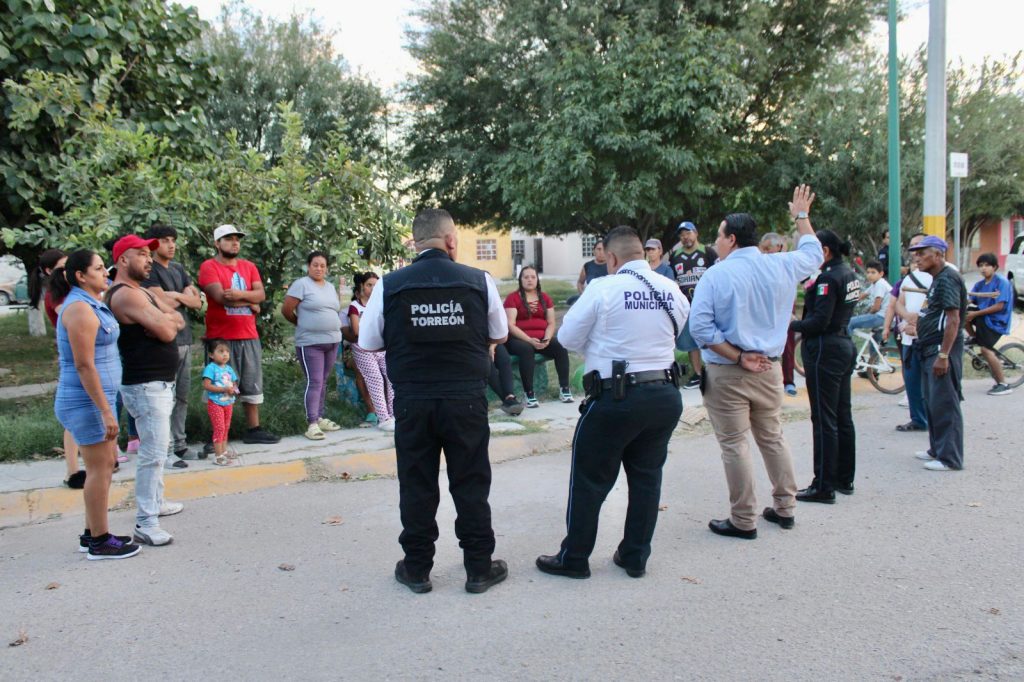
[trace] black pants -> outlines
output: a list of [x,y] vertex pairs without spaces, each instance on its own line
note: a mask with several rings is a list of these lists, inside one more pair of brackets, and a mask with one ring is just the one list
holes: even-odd
[[932,344],[929,348],[915,346],[921,360],[921,375],[923,398],[928,420],[929,450],[931,455],[951,468],[959,470],[963,468],[964,448],[961,383],[963,370],[963,342],[959,337],[949,352],[949,370],[941,377],[936,377],[932,369],[938,357],[936,345]]
[[444,450],[450,491],[457,512],[455,531],[463,550],[466,573],[478,575],[488,572],[495,543],[488,500],[491,480],[491,470],[488,455],[489,430],[486,399],[482,396],[459,399],[410,399],[397,394],[395,399],[397,468],[400,491],[400,510],[403,530],[399,538],[409,573],[415,576],[428,575],[432,567],[438,531],[436,512],[440,499],[439,487],[440,453]]
[[670,383],[658,382],[639,385],[628,389],[625,400],[615,401],[609,391],[596,400],[588,400],[576,428],[572,444],[572,465],[566,518],[567,534],[562,542],[560,556],[568,567],[581,570],[587,567],[596,539],[600,509],[617,478],[621,464],[628,481],[628,503],[623,538],[618,547],[621,560],[631,568],[644,568],[651,551],[651,543],[658,515],[663,465],[666,459],[668,442],[682,412],[680,391]]
[[569,369],[570,365],[568,351],[558,343],[557,337],[552,339],[545,349],[537,350],[530,344],[520,339],[510,337],[506,343],[508,352],[518,357],[521,380],[525,392],[532,394],[534,389],[535,352],[554,360],[559,383],[559,387],[569,387]]
[[510,395],[514,395],[514,384],[513,380],[510,355],[503,344],[498,344],[495,349],[495,355],[491,367],[491,372],[488,381],[489,386],[499,398],[503,400]]
[[803,338],[801,346],[810,405],[813,434],[814,478],[812,485],[823,491],[832,491],[838,486],[849,486],[855,481],[856,437],[852,416],[851,397],[851,376],[856,358],[856,348],[850,337],[835,335]]

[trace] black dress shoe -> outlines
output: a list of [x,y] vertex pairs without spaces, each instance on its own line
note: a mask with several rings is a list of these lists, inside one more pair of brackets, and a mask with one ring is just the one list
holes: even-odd
[[708,524],[711,531],[720,535],[744,539],[753,540],[757,538],[757,529],[743,530],[736,527],[732,524],[730,519],[717,520],[713,519]]
[[622,560],[617,549],[613,555],[613,562],[619,567],[624,569],[629,577],[636,578],[642,578],[645,574],[645,569],[641,568],[640,569],[628,567]]
[[536,565],[540,571],[553,575],[557,575],[571,578],[582,579],[589,578],[591,573],[588,567],[582,570],[567,568],[562,561],[557,555],[541,555],[536,560]]
[[842,494],[847,495],[853,495],[855,491],[854,490],[854,483],[849,483],[851,484],[845,485],[836,486],[835,491]]
[[467,580],[465,586],[466,591],[472,593],[481,593],[485,592],[492,586],[504,581],[508,575],[508,570],[506,562],[502,560],[492,560],[488,573],[481,575],[473,575],[467,576]]
[[404,560],[397,561],[395,569],[395,577],[398,582],[406,586],[414,593],[426,593],[432,591],[432,585],[428,576],[413,576],[408,573]]
[[796,494],[796,500],[804,502],[814,502],[828,504],[835,504],[835,491],[823,491],[816,487],[811,486],[801,490]]
[[795,524],[795,519],[792,517],[784,517],[779,515],[774,508],[768,507],[763,510],[762,515],[764,519],[770,522],[778,524],[782,529],[792,529]]

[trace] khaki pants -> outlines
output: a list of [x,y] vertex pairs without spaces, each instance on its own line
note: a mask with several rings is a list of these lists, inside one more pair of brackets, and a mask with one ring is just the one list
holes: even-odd
[[774,509],[783,517],[794,517],[797,489],[791,454],[782,433],[781,416],[782,391],[781,370],[778,363],[773,363],[772,369],[762,373],[752,373],[736,365],[707,365],[707,382],[704,402],[720,445],[730,496],[732,522],[738,529],[749,530],[756,528],[758,514],[748,434],[752,434],[761,452],[769,478],[773,486]]

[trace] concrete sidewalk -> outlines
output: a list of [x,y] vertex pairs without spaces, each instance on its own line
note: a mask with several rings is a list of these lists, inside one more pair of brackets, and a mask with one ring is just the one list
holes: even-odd
[[[323,441],[311,441],[301,436],[285,437],[275,445],[248,445],[231,442],[240,456],[240,464],[228,467],[214,466],[211,460],[190,460],[188,469],[165,469],[166,497],[172,500],[187,500],[256,490],[304,481],[339,479],[343,480],[395,475],[394,435],[374,428],[356,428],[329,433]],[[83,513],[81,491],[68,489],[63,485],[65,466],[62,457],[48,460],[0,464],[0,529]],[[491,460],[496,463],[543,453],[568,450],[578,415],[578,399],[575,403],[543,402],[540,408],[527,410],[518,418],[511,418],[496,410],[491,413]],[[123,464],[114,476],[109,503],[114,510],[133,506],[135,459]],[[687,409],[681,428],[691,428],[705,418],[698,390],[681,391]],[[794,408],[806,406],[806,398],[787,399]]]

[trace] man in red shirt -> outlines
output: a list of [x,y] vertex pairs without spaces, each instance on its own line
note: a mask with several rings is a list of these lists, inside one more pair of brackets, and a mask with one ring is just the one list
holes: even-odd
[[242,239],[245,235],[233,225],[219,225],[213,233],[218,255],[201,263],[197,282],[207,296],[206,338],[223,338],[230,342],[230,363],[238,375],[239,400],[243,404],[248,427],[242,438],[243,442],[270,444],[278,442],[280,437],[260,428],[259,405],[263,403],[262,350],[255,319],[266,296],[259,272],[254,264],[238,257]]

